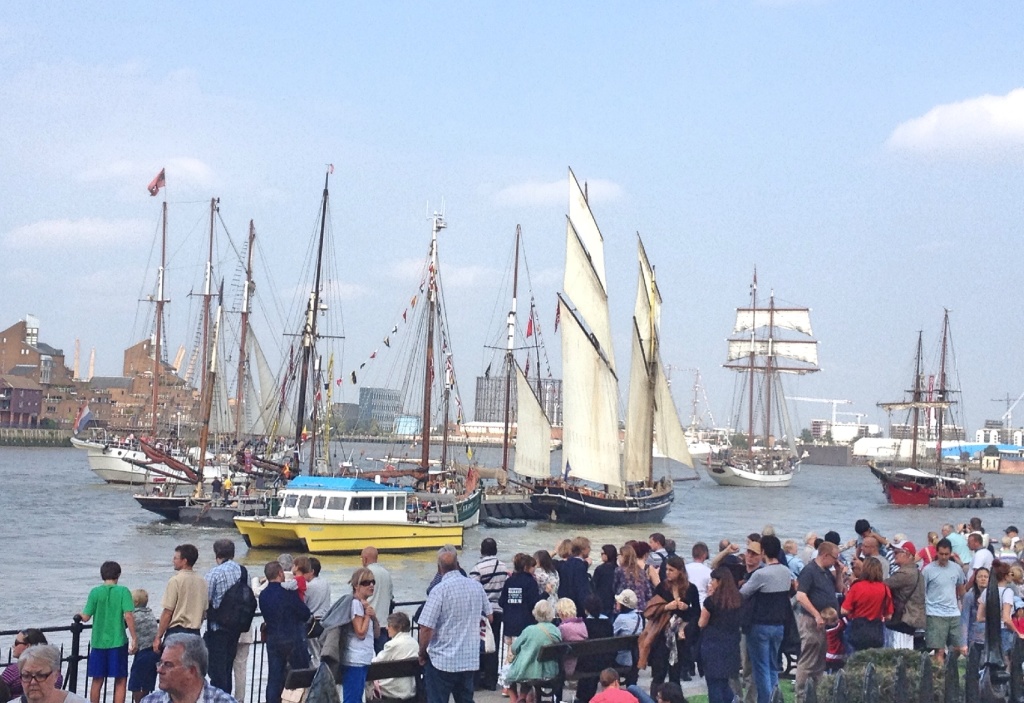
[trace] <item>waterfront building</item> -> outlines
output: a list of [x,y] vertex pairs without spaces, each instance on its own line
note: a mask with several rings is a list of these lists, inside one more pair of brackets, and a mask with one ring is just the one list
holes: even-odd
[[43,390],[41,386],[30,378],[26,378],[15,375],[0,376],[0,427],[27,428],[37,428],[43,399]]
[[[477,377],[474,410],[474,420],[479,423],[504,422],[506,378],[500,376],[485,376]],[[562,423],[562,380],[549,378],[547,379],[530,379],[535,389],[539,381],[541,391],[539,397],[543,409],[551,425],[559,427]],[[509,404],[511,422],[516,422],[516,384],[512,383]]]
[[366,387],[360,387],[358,424],[360,431],[369,431],[375,427],[381,434],[389,434],[393,432],[395,427],[395,421],[402,409],[401,393],[397,390],[384,388]]

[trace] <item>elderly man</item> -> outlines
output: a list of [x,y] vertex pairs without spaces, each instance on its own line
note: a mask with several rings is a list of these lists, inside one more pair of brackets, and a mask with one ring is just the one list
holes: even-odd
[[[366,546],[361,553],[361,563],[373,573],[376,583],[374,591],[368,601],[377,615],[378,620],[385,621],[392,611],[393,593],[392,577],[388,569],[378,562],[378,549],[373,546]],[[379,636],[375,642],[375,652],[379,653],[389,638],[389,630],[382,628]]]
[[860,554],[860,560],[865,561],[868,559],[877,559],[881,566],[883,575],[888,576],[891,570],[891,565],[887,557],[881,551],[881,544],[876,535],[873,533],[865,537],[861,545]]
[[157,666],[159,674],[158,690],[142,698],[142,703],[226,703],[238,703],[231,695],[205,681],[208,664],[208,653],[202,639],[196,635],[179,633],[170,635],[165,640],[162,654]]
[[916,549],[913,543],[905,539],[892,542],[893,556],[897,569],[886,581],[891,591],[894,604],[894,615],[888,626],[892,641],[892,647],[898,649],[914,649],[914,633],[919,629],[924,629],[926,625],[925,608],[925,588],[923,584],[923,577],[916,564]]
[[428,703],[448,703],[450,697],[454,697],[456,703],[472,703],[474,676],[480,665],[480,628],[482,619],[491,619],[491,604],[481,584],[460,573],[456,554],[443,548],[438,552],[438,569],[441,579],[428,595],[419,619],[419,659],[425,666],[424,679]]
[[801,648],[796,670],[795,691],[797,701],[801,703],[805,699],[807,679],[811,679],[816,685],[825,668],[827,647],[825,624],[820,612],[826,608],[839,609],[837,594],[844,591],[843,565],[838,561],[839,547],[829,542],[821,542],[816,555],[800,572],[796,597],[799,608],[797,622],[801,640]]
[[951,524],[947,523],[942,526],[941,531],[943,538],[949,542],[954,560],[965,568],[969,563],[972,556],[966,540],[965,536],[960,532]]

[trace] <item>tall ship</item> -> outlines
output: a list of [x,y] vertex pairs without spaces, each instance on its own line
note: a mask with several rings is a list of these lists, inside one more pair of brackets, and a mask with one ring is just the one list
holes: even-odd
[[[950,345],[949,310],[944,310],[938,375],[925,377],[923,365],[922,332],[918,333],[913,383],[903,400],[878,404],[889,413],[906,412],[910,429],[909,454],[903,453],[904,440],[895,439],[894,459],[890,461],[872,460],[867,463],[871,472],[880,482],[888,503],[904,506],[961,507],[1002,507],[1002,498],[988,495],[983,482],[970,479],[968,467],[960,462],[948,462],[944,459],[943,448],[951,411],[956,402],[953,397],[958,391],[950,387],[948,373]],[[919,451],[932,444],[934,453],[931,459],[921,457]]]
[[711,453],[706,462],[706,472],[718,485],[740,487],[785,487],[790,484],[800,461],[782,382],[784,375],[813,373],[819,371],[816,342],[813,338],[809,308],[776,306],[774,292],[770,294],[766,305],[758,303],[757,275],[755,270],[751,287],[751,306],[737,309],[734,329],[728,341],[728,357],[724,367],[738,373],[733,410],[732,425],[746,446],[731,446]]
[[[314,277],[299,338],[301,346],[296,428],[308,428],[308,461],[297,450],[289,460],[286,474],[301,473],[304,462],[310,475],[293,479],[279,492],[280,505],[276,515],[266,517],[238,516],[233,521],[249,547],[300,548],[313,553],[355,553],[372,542],[382,551],[404,551],[438,547],[449,543],[462,546],[464,527],[478,524],[482,493],[477,474],[470,468],[457,492],[437,492],[397,486],[398,479],[411,478],[418,489],[426,489],[448,466],[447,446],[449,402],[454,381],[450,341],[439,319],[443,320],[437,251],[437,234],[447,225],[440,214],[433,215],[431,243],[422,286],[426,294],[426,304],[421,306],[426,338],[414,348],[423,354],[420,459],[409,471],[391,464],[375,473],[374,480],[336,475],[330,455],[329,394],[334,373],[332,358],[325,363],[316,345],[328,336],[317,329],[317,316],[326,302],[322,296],[331,286],[323,276],[323,261],[333,253],[325,245],[331,166],[325,178]],[[432,388],[441,383],[443,442],[439,471],[432,471],[431,446]],[[415,310],[417,295],[409,305]],[[353,385],[358,379],[352,372]]]
[[[653,478],[653,443],[667,458],[693,467],[686,440],[660,359],[660,320],[662,300],[650,262],[638,237],[639,276],[632,325],[632,348],[624,442],[620,440],[618,405],[619,387],[612,342],[604,259],[604,241],[589,205],[587,195],[570,168],[565,273],[557,310],[561,328],[563,387],[563,439],[561,477],[536,481],[531,498],[533,508],[557,521],[610,525],[661,522],[673,505],[674,491],[671,477]],[[522,424],[518,432],[516,464],[548,465],[543,455],[526,456]],[[533,393],[519,392],[519,422],[532,413],[523,406],[536,398]]]

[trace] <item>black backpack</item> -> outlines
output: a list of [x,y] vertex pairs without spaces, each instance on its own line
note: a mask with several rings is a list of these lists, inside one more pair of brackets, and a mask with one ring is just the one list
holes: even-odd
[[241,633],[249,630],[252,624],[257,607],[257,599],[249,583],[247,572],[244,566],[239,565],[241,570],[241,575],[238,581],[230,587],[223,595],[220,606],[216,608],[210,607],[208,614],[208,621],[230,631]]

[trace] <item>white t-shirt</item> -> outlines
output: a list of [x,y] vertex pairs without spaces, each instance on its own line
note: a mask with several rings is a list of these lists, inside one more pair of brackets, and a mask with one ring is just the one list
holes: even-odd
[[[1012,613],[1015,595],[1011,587],[1007,586],[999,589],[1000,605],[1001,611],[1003,606],[1009,605]],[[983,620],[986,606],[987,592],[987,588],[980,592],[978,599],[979,620]],[[1002,615],[1000,612],[1000,617],[1001,629],[1008,630],[1007,625],[1002,620]]]
[[[374,648],[374,631],[373,624],[371,621],[364,636],[360,639],[353,629],[349,633],[348,647],[344,657],[344,664],[351,666],[367,666],[371,664],[375,653]],[[360,600],[352,599],[352,619],[365,615],[365,610]]]
[[707,595],[707,589],[711,576],[711,569],[704,562],[688,562],[685,566],[688,578],[691,583],[695,585],[698,591],[700,604],[702,605]]
[[980,568],[991,569],[994,557],[991,551],[984,547],[975,551],[973,554],[968,575],[968,579]]

